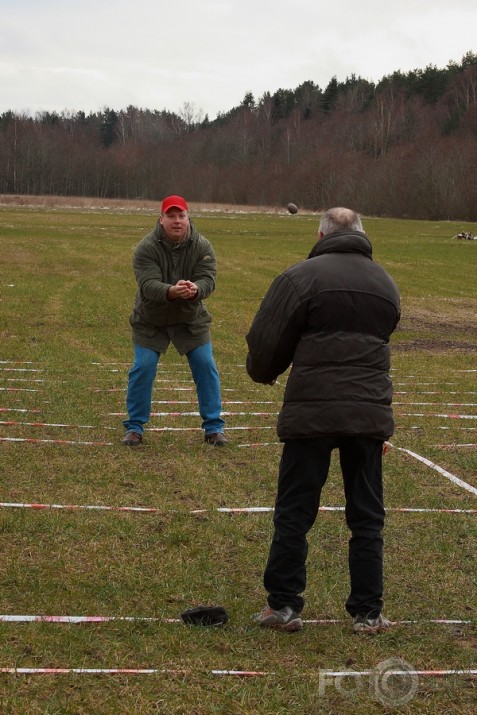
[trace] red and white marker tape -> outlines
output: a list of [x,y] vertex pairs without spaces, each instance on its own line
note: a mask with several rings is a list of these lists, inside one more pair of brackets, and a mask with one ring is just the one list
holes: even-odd
[[[421,391],[417,394],[421,395],[442,395],[440,394],[449,395],[458,395],[462,394],[467,395],[473,395],[477,394],[477,391],[445,391],[447,392],[441,391]],[[415,391],[395,391],[394,393],[395,395],[412,394],[416,394]]]
[[[395,676],[439,677],[454,676],[473,676],[477,675],[477,669],[453,669],[431,670],[407,670],[391,669],[386,671],[386,677]],[[356,677],[371,676],[375,674],[376,670],[352,671],[329,671],[320,669],[320,675],[332,678]]]
[[[200,417],[200,413],[197,411],[169,412],[151,412],[151,417]],[[225,416],[276,416],[279,412],[238,412],[222,411],[220,415]],[[125,417],[125,413],[121,412],[106,413],[110,416]]]
[[[170,624],[176,623],[180,624],[184,622],[179,618],[146,617],[136,616],[78,616],[56,615],[25,615],[5,614],[0,616],[0,622],[11,623],[29,623],[74,624],[117,622],[160,622]],[[467,619],[429,619],[415,620],[407,620],[393,621],[393,625],[413,625],[421,623],[439,625],[472,625],[474,621]],[[303,623],[314,625],[330,625],[342,623],[346,623],[345,619],[305,619]]]
[[[412,381],[411,383],[408,379],[408,381],[400,382],[394,382],[394,385],[400,385],[400,386],[409,384],[413,387],[418,386],[425,386],[436,385],[440,384],[452,386],[458,384],[455,382],[447,382],[441,383],[437,381],[423,382],[416,382]],[[409,378],[413,378],[415,376],[408,376]]]
[[393,405],[398,405],[421,406],[426,406],[441,405],[445,407],[468,407],[466,406],[472,407],[477,406],[477,403],[453,403],[447,402],[449,403],[433,402],[417,402],[397,401],[393,401]]
[[18,623],[22,622],[78,624],[87,623],[102,623],[114,621],[134,622],[136,621],[140,622],[145,621],[150,622],[181,623],[183,619],[175,618],[141,617],[130,616],[132,617],[108,616],[90,616],[44,615],[0,615],[0,622],[13,622]]
[[389,446],[409,455],[433,469],[440,474],[448,479],[455,484],[476,495],[477,495],[477,488],[470,485],[456,476],[424,457],[410,450],[400,447],[395,447],[392,443],[388,442]]
[[[4,667],[0,669],[0,673],[19,675],[36,675],[76,674],[109,675],[123,674],[130,675],[177,675],[184,676],[192,672],[182,669],[131,668],[28,668]],[[222,676],[255,677],[270,675],[275,675],[275,673],[258,671],[228,670],[220,670],[216,669],[207,672],[213,675]]]
[[[0,421],[0,425],[9,426],[22,426],[45,427],[69,428],[82,429],[99,429],[98,426],[92,425],[69,424],[59,423],[33,422],[23,422],[10,420],[8,421]],[[112,430],[116,430],[116,427],[101,427],[101,429]]]
[[[434,429],[447,430],[453,430],[453,431],[457,430],[464,431],[476,431],[477,429],[476,427],[472,427],[462,426],[461,425],[449,427],[450,426],[444,426],[438,425],[440,426],[435,426]],[[420,426],[414,426],[410,428],[413,429],[422,429],[422,427]]]
[[[263,400],[249,401],[230,400],[228,401],[223,401],[222,404],[229,405],[240,405],[263,404],[271,405],[278,404],[274,401],[261,401]],[[168,404],[192,405],[196,405],[198,401],[194,400],[152,400],[152,404],[163,404],[170,405]],[[122,414],[121,412],[116,414]]]
[[454,444],[439,444],[434,446],[437,448],[447,449],[458,448],[475,448],[477,447],[477,443],[456,443]]
[[[200,427],[152,427],[148,428],[148,432],[156,432],[179,431],[200,431]],[[273,426],[227,426],[227,432],[232,431],[246,431],[265,430],[270,430],[276,428]]]
[[[46,675],[69,674],[104,675],[178,675],[183,676],[193,672],[182,669],[131,668],[40,668],[0,667],[0,673],[19,675]],[[460,676],[469,677],[477,675],[477,669],[457,669],[423,670],[392,669],[386,671],[386,677],[395,676],[437,677]],[[213,669],[207,672],[212,675],[221,676],[251,677],[276,676],[276,672],[268,671],[254,671]],[[352,671],[337,671],[320,669],[320,675],[332,678],[356,677],[371,676],[375,674],[375,670]]]
[[34,373],[44,372],[43,369],[31,368],[20,368],[4,367],[0,367],[0,370],[6,372],[36,372]]
[[39,389],[29,388],[24,388],[4,387],[0,387],[0,391],[11,392],[21,392],[19,391],[26,392],[37,392],[41,391]]
[[400,417],[401,416],[424,417],[430,417],[450,419],[477,419],[477,415],[469,415],[453,414],[431,413],[427,414],[421,413],[401,413]]
[[[40,510],[84,510],[130,512],[147,513],[165,513],[164,509],[157,507],[129,506],[94,505],[73,505],[38,503],[16,503],[0,502],[0,508],[18,508]],[[187,512],[192,515],[215,512],[222,513],[238,514],[245,513],[265,513],[274,511],[274,507],[262,506],[257,506],[253,507],[222,507],[210,509],[198,509]],[[435,513],[458,514],[477,514],[477,509],[428,508],[396,507],[391,507],[386,509],[387,512],[410,513]],[[344,512],[345,506],[320,506],[318,511],[325,512]]]
[[110,442],[75,441],[68,440],[29,438],[0,437],[0,441],[4,442],[27,443],[46,443],[66,445],[77,445],[100,446],[110,446],[114,444]]
[[26,413],[28,412],[39,413],[42,411],[39,409],[15,408],[10,408],[0,407],[0,413],[9,412],[17,412]]
[[[410,450],[399,447],[395,447],[391,442],[386,442],[384,446],[384,453],[386,453],[388,447],[393,447],[398,450],[408,454],[418,460],[430,467],[444,476],[457,485],[473,493],[477,494],[477,489],[449,472],[431,461]],[[239,447],[257,447],[275,445],[279,445],[279,442],[267,442],[263,443],[241,444]]]
[[47,381],[45,379],[33,378],[29,378],[9,377],[11,378],[7,378],[7,382],[26,382],[31,383],[29,382],[38,383],[43,383]]
[[242,444],[238,445],[239,448],[247,448],[256,447],[281,445],[283,443],[279,442],[264,442],[260,443],[256,443]]

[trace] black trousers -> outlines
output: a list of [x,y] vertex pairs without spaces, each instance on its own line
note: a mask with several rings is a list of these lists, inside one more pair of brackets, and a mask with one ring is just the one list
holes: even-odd
[[382,534],[385,513],[383,503],[382,472],[382,459],[383,441],[379,440],[346,436],[285,441],[280,466],[274,516],[274,532],[264,576],[264,585],[268,593],[268,603],[274,610],[289,606],[299,613],[303,608],[306,583],[306,562],[308,550],[307,534],[315,522],[319,510],[321,492],[327,478],[333,449],[338,448],[344,485],[346,523],[351,532],[348,557],[351,589],[346,604],[347,611],[353,616],[358,614],[376,617],[382,610],[383,574],[383,541]]

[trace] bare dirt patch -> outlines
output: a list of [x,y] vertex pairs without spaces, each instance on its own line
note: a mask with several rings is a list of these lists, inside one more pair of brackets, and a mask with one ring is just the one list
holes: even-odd
[[396,332],[397,338],[401,334],[408,334],[393,346],[393,350],[403,352],[411,350],[446,351],[468,351],[477,350],[477,301],[473,301],[471,305],[467,302],[457,300],[451,302],[439,303],[439,307],[434,304],[432,311],[424,309],[415,305],[408,307],[403,316]]

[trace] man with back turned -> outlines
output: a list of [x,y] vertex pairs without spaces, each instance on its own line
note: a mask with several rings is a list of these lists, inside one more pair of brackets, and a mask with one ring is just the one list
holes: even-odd
[[383,537],[384,516],[382,476],[383,443],[393,434],[392,393],[389,340],[400,318],[400,297],[395,283],[382,267],[373,261],[371,244],[364,232],[360,216],[348,208],[338,207],[327,211],[321,218],[318,240],[307,259],[291,267],[275,279],[264,298],[248,333],[247,372],[256,383],[272,384],[292,364],[276,429],[283,445],[274,515],[274,531],[264,575],[264,585],[268,595],[268,605],[253,618],[261,626],[293,631],[301,629],[306,582],[307,536],[317,517],[322,489],[327,479],[332,451],[338,449],[344,486],[346,523],[351,533],[349,544],[350,593],[345,604],[355,632],[378,632],[392,625],[383,615]]

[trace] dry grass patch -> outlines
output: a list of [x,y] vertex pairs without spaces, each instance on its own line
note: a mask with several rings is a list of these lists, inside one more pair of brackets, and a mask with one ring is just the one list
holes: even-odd
[[[272,506],[281,447],[275,444],[275,416],[230,415],[226,419],[230,445],[221,451],[204,445],[198,418],[181,415],[153,418],[150,426],[177,428],[167,432],[147,431],[142,449],[128,450],[120,444],[127,372],[132,356],[128,320],[135,288],[130,266],[132,246],[153,226],[159,205],[128,206],[87,201],[73,210],[40,197],[10,206],[0,196],[0,220],[3,230],[1,303],[0,406],[9,424],[0,426],[0,437],[108,441],[109,447],[1,441],[1,502],[153,507],[153,513],[89,510],[0,508],[0,538],[3,556],[0,614],[147,616],[158,620],[75,625],[0,623],[0,667],[146,667],[174,670],[176,674],[145,676],[72,675],[26,676],[0,675],[1,715],[117,714],[310,714],[380,715],[384,709],[365,688],[348,696],[331,685],[320,693],[320,669],[371,669],[389,658],[401,657],[417,669],[471,669],[476,661],[475,563],[476,519],[470,515],[389,513],[386,528],[386,613],[392,618],[417,621],[373,639],[352,636],[343,605],[347,594],[346,529],[342,512],[322,512],[310,536],[309,583],[305,618],[339,619],[337,624],[309,625],[296,637],[257,628],[249,617],[265,603],[261,579],[272,528],[272,514],[223,514],[219,507]],[[457,229],[431,222],[369,221],[376,259],[389,267],[403,294],[403,322],[393,340],[393,374],[396,387],[396,444],[428,457],[467,482],[475,484],[477,451],[440,448],[438,444],[474,441],[463,429],[475,423],[434,417],[447,402],[472,403],[475,390],[475,278],[468,269],[470,250],[447,240]],[[198,211],[197,226],[213,243],[219,259],[219,281],[211,302],[215,353],[221,373],[224,401],[239,401],[229,412],[276,412],[280,407],[286,376],[273,388],[252,384],[245,372],[245,333],[267,287],[277,273],[306,256],[316,236],[316,217],[259,212]],[[389,507],[476,508],[476,497],[420,462],[394,449],[385,459],[386,500]],[[420,681],[418,694],[399,713],[474,715],[475,679],[462,677]],[[160,363],[154,400],[191,400],[185,408],[154,405],[156,411],[195,411],[195,394],[177,388],[191,385],[187,364],[171,350]],[[225,628],[206,630],[163,621],[200,602],[215,602],[227,608],[231,620]],[[322,504],[344,504],[338,462],[334,459]],[[248,679],[212,675],[214,669],[258,670],[272,674]],[[433,617],[471,621],[457,626],[429,623]],[[70,425],[63,428],[23,424],[37,421]],[[471,404],[458,410],[475,415]],[[412,402],[438,403],[417,408]],[[425,263],[425,278],[415,267]]]

